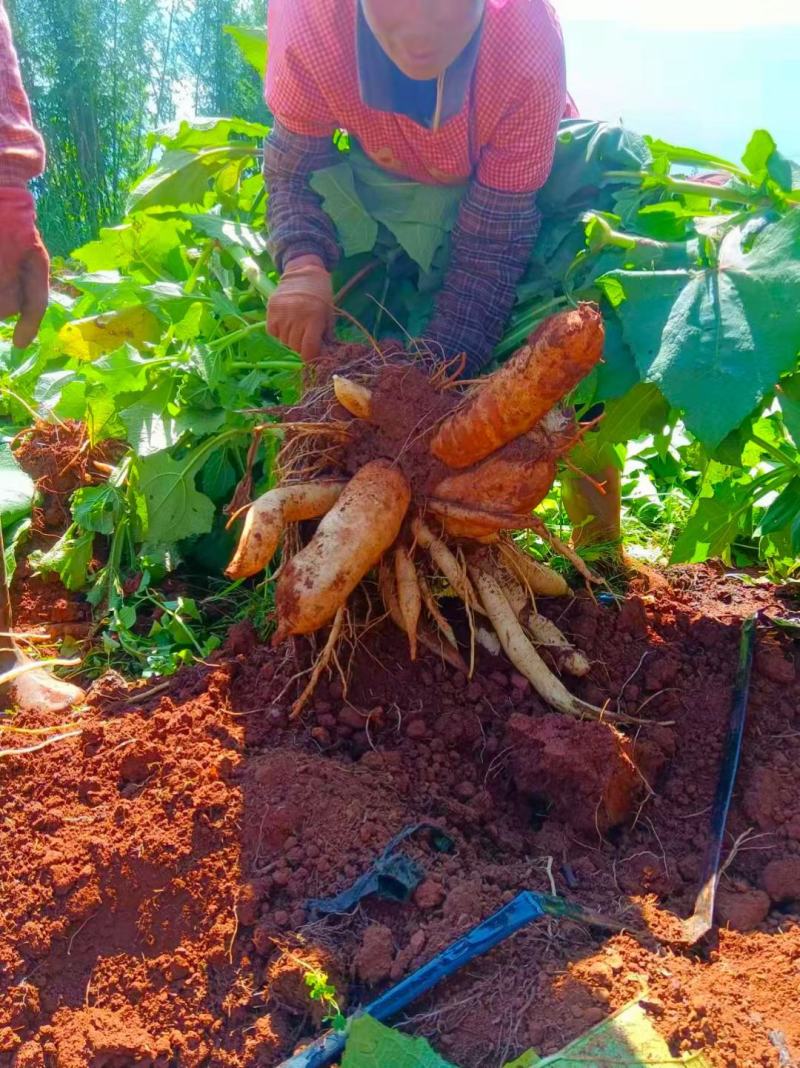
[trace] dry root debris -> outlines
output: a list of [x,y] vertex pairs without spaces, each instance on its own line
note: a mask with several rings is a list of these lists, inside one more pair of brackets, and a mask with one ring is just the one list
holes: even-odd
[[[476,641],[499,656],[500,649],[552,707],[571,716],[614,719],[613,715],[573,697],[548,664],[579,678],[587,673],[590,665],[557,628],[536,611],[535,597],[565,595],[568,589],[562,577],[521,550],[510,536],[514,531],[533,529],[574,562],[574,555],[531,513],[547,494],[555,477],[557,461],[581,436],[573,416],[558,404],[602,358],[603,320],[593,305],[584,305],[545,321],[526,345],[499,372],[463,390],[439,368],[429,374],[400,354],[338,349],[336,368],[320,368],[300,407],[285,414],[286,439],[279,458],[279,484],[251,505],[228,576],[246,578],[268,567],[283,538],[283,563],[277,576],[277,642],[332,626],[305,688],[292,709],[299,716],[323,671],[330,666],[344,631],[353,629],[343,625],[350,597],[361,586],[371,607],[375,585],[363,582],[377,567],[377,593],[384,612],[407,636],[412,661],[420,644],[467,673],[473,671]],[[465,609],[469,638],[461,645],[442,605],[447,597],[460,599]],[[595,577],[578,561],[582,575]],[[536,649],[547,649],[548,663]],[[315,530],[303,525],[318,519]]]

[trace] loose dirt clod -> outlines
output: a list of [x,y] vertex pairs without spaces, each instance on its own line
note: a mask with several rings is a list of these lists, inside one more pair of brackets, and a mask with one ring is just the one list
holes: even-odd
[[511,749],[511,768],[516,787],[523,795],[544,800],[562,817],[583,833],[598,836],[631,818],[643,784],[633,761],[631,743],[610,725],[596,722],[575,722],[556,716],[546,716],[536,719],[514,714],[509,720],[506,743]]

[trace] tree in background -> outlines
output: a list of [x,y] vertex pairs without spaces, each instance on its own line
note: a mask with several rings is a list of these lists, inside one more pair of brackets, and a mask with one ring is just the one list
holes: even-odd
[[147,0],[7,0],[24,79],[37,124],[49,149],[47,173],[34,184],[41,228],[52,254],[65,255],[122,216],[129,183],[142,169],[148,147],[147,132],[174,119],[175,113],[265,115],[260,83],[222,27],[227,23],[263,23],[264,11],[258,0],[178,0],[154,5]]
[[262,0],[197,0],[185,12],[176,41],[176,46],[184,77],[192,81],[192,109],[197,115],[238,116],[258,120],[265,116],[262,85],[250,67],[243,62],[241,53],[234,41],[223,29],[226,25],[239,24],[259,26],[265,22],[265,5]]

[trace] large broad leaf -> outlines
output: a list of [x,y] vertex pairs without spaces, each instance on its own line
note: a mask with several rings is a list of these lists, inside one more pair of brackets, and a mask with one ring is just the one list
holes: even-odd
[[766,536],[774,533],[785,527],[790,527],[800,514],[800,477],[794,477],[773,502],[763,517],[760,524],[760,534]]
[[267,245],[266,238],[263,233],[243,223],[227,219],[217,215],[208,214],[204,215],[193,214],[188,216],[198,230],[210,237],[217,239],[226,247],[235,246],[245,249],[255,255],[264,255],[267,251]]
[[212,147],[196,152],[178,149],[165,152],[154,169],[150,172],[132,189],[129,199],[129,210],[140,210],[157,206],[180,206],[186,204],[201,206],[213,176],[234,160],[246,161],[255,159],[257,151],[254,146],[243,143],[232,143],[225,145]]
[[545,216],[573,211],[585,206],[602,207],[598,200],[598,190],[605,186],[619,185],[619,180],[606,177],[609,171],[640,171],[646,167],[652,157],[644,138],[618,125],[578,119],[563,121],[559,128],[552,171],[548,180],[538,196],[538,203]]
[[437,250],[441,247],[456,221],[459,205],[465,191],[465,186],[430,186],[394,175],[376,166],[362,152],[354,151],[350,155],[350,162],[354,169],[356,188],[369,214],[390,231],[402,247],[424,272],[430,271]]
[[439,1056],[424,1039],[411,1037],[384,1025],[365,1014],[352,1021],[345,1051],[340,1068],[418,1068],[455,1068],[452,1064]]
[[603,355],[603,361],[597,369],[597,380],[596,397],[605,401],[622,397],[639,382],[639,373],[632,351],[625,341],[618,319],[610,314],[605,316],[605,339]]
[[35,488],[32,479],[24,472],[15,459],[8,442],[0,441],[0,519],[3,529],[25,517],[31,510],[35,494]]
[[226,117],[193,116],[193,117],[170,123],[160,128],[150,135],[153,141],[171,149],[198,149],[210,147],[217,147],[237,137],[251,138],[260,142],[269,132],[269,128],[261,123],[249,121],[242,118]]
[[107,482],[99,486],[79,488],[72,496],[71,507],[73,518],[76,524],[86,531],[90,531],[111,536],[124,511],[125,503],[123,492],[116,486]]
[[[73,253],[73,257],[81,261],[91,273],[117,270],[128,271],[134,266],[143,266],[150,272],[159,272],[168,276],[183,277],[187,271],[181,255],[191,229],[190,225],[185,219],[137,214],[118,226],[101,229],[99,238],[81,247]],[[130,287],[136,296],[136,283],[129,278],[123,280],[117,276],[116,289],[110,293],[111,299],[120,303],[125,299],[125,288]],[[104,281],[114,286],[116,277],[99,274],[88,280],[88,290],[98,289],[101,296]],[[161,285],[169,284],[162,280]]]
[[730,547],[739,533],[745,513],[751,508],[753,501],[753,491],[749,482],[734,482],[725,468],[713,461],[709,466],[700,495],[692,507],[688,521],[676,542],[671,559],[671,563],[690,563],[701,562],[711,558],[721,558],[730,563]]
[[29,565],[38,573],[57,574],[64,586],[71,591],[81,590],[86,584],[89,577],[89,570],[93,557],[94,533],[90,531],[77,533],[74,527],[70,527],[66,533],[47,551],[34,551],[28,558]]
[[339,240],[345,256],[352,256],[371,251],[374,247],[378,233],[378,223],[370,215],[356,190],[353,169],[347,160],[317,172],[311,177],[311,186],[322,199],[324,208],[336,227]]
[[265,29],[260,28],[232,25],[224,25],[223,30],[233,38],[246,61],[256,70],[262,79],[265,75],[268,59],[268,46]]
[[349,256],[371,251],[377,239],[379,223],[386,227],[404,250],[424,272],[430,271],[436,254],[454,225],[464,187],[430,186],[396,176],[380,168],[359,151],[353,150],[345,161],[316,173],[311,180],[312,187],[323,199],[323,206],[334,222],[345,254]]
[[169,383],[165,382],[147,394],[139,401],[120,412],[119,416],[126,429],[126,437],[137,456],[144,457],[151,456],[175,445],[184,431],[176,429],[176,421],[168,409],[172,388]]
[[625,396],[613,400],[606,404],[602,420],[597,431],[587,436],[587,440],[594,438],[605,444],[624,443],[635,439],[647,433],[659,433],[667,422],[669,414],[669,406],[657,387],[648,383],[637,383]]
[[139,304],[113,312],[68,322],[60,330],[58,336],[63,352],[80,360],[92,360],[119,349],[125,345],[140,347],[147,342],[155,342],[161,334],[161,322],[146,306]]
[[721,243],[716,267],[649,271],[612,271],[601,282],[623,292],[625,299],[615,308],[643,379],[657,384],[673,405],[683,410],[688,428],[705,444],[714,447],[737,426],[776,384],[781,375],[793,367],[800,344],[800,316],[794,312],[800,305],[800,212],[794,211],[763,229],[748,248],[746,231],[740,226],[731,230]]
[[710,1068],[710,1062],[704,1053],[685,1054],[678,1058],[673,1057],[668,1044],[653,1024],[641,1004],[637,1002],[628,1005],[577,1039],[560,1052],[539,1060],[528,1062],[541,1068],[609,1068],[616,1066],[630,1068],[668,1068],[680,1066],[684,1068]]
[[140,460],[137,466],[139,488],[145,499],[148,517],[147,540],[156,543],[172,543],[195,535],[207,533],[212,528],[215,511],[214,504],[208,497],[197,490],[195,484],[195,465],[191,457],[178,462],[173,459],[164,451]]
[[[432,186],[412,181],[385,171],[355,148],[342,162],[314,174],[310,184],[323,199],[323,205],[335,225],[346,256],[372,251],[378,236],[377,222],[385,226],[405,252],[426,272],[430,271],[437,252],[444,244],[455,222],[465,186]],[[618,180],[606,177],[609,170],[639,171],[651,160],[644,139],[624,129],[604,123],[569,120],[561,124],[552,175],[539,197],[544,216],[568,216],[569,224],[558,223],[558,244],[576,226],[566,266],[583,243],[582,229],[578,223],[580,209],[591,206],[598,207],[598,189],[618,185]]]

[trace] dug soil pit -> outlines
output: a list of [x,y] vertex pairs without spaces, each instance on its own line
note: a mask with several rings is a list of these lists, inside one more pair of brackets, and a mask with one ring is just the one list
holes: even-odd
[[[646,721],[620,734],[603,724],[574,722],[556,717],[503,659],[484,656],[472,681],[427,653],[412,665],[402,636],[378,626],[343,665],[350,683],[346,693],[338,673],[324,677],[302,719],[290,725],[288,712],[310,660],[305,638],[273,650],[240,625],[212,661],[155,684],[102,679],[67,726],[81,733],[48,747],[0,759],[3,810],[0,825],[0,1065],[15,1068],[273,1066],[320,1031],[323,1011],[308,995],[307,973],[325,974],[345,1012],[417,968],[523,888],[556,893],[627,924],[630,933],[608,936],[573,922],[549,920],[534,924],[412,1006],[405,1023],[462,1068],[494,1068],[527,1049],[551,1053],[632,998],[639,998],[675,1053],[704,1049],[714,1068],[770,1068],[800,1056],[800,1020],[796,1008],[800,969],[800,790],[800,690],[797,647],[777,630],[761,624],[742,765],[726,840],[718,933],[693,951],[673,940],[678,924],[693,908],[728,716],[742,618],[786,607],[770,587],[745,586],[710,568],[673,569],[655,592],[632,593],[620,609],[599,606],[587,594],[538,604],[590,659],[592,671],[572,685],[581,698]],[[371,897],[330,915],[308,911],[306,900],[339,894],[367,870],[397,833],[420,822],[441,828],[447,838],[422,830],[399,847],[420,871],[422,881],[406,902]],[[65,729],[32,712],[15,727]],[[5,747],[30,745],[30,736],[3,734]]]

